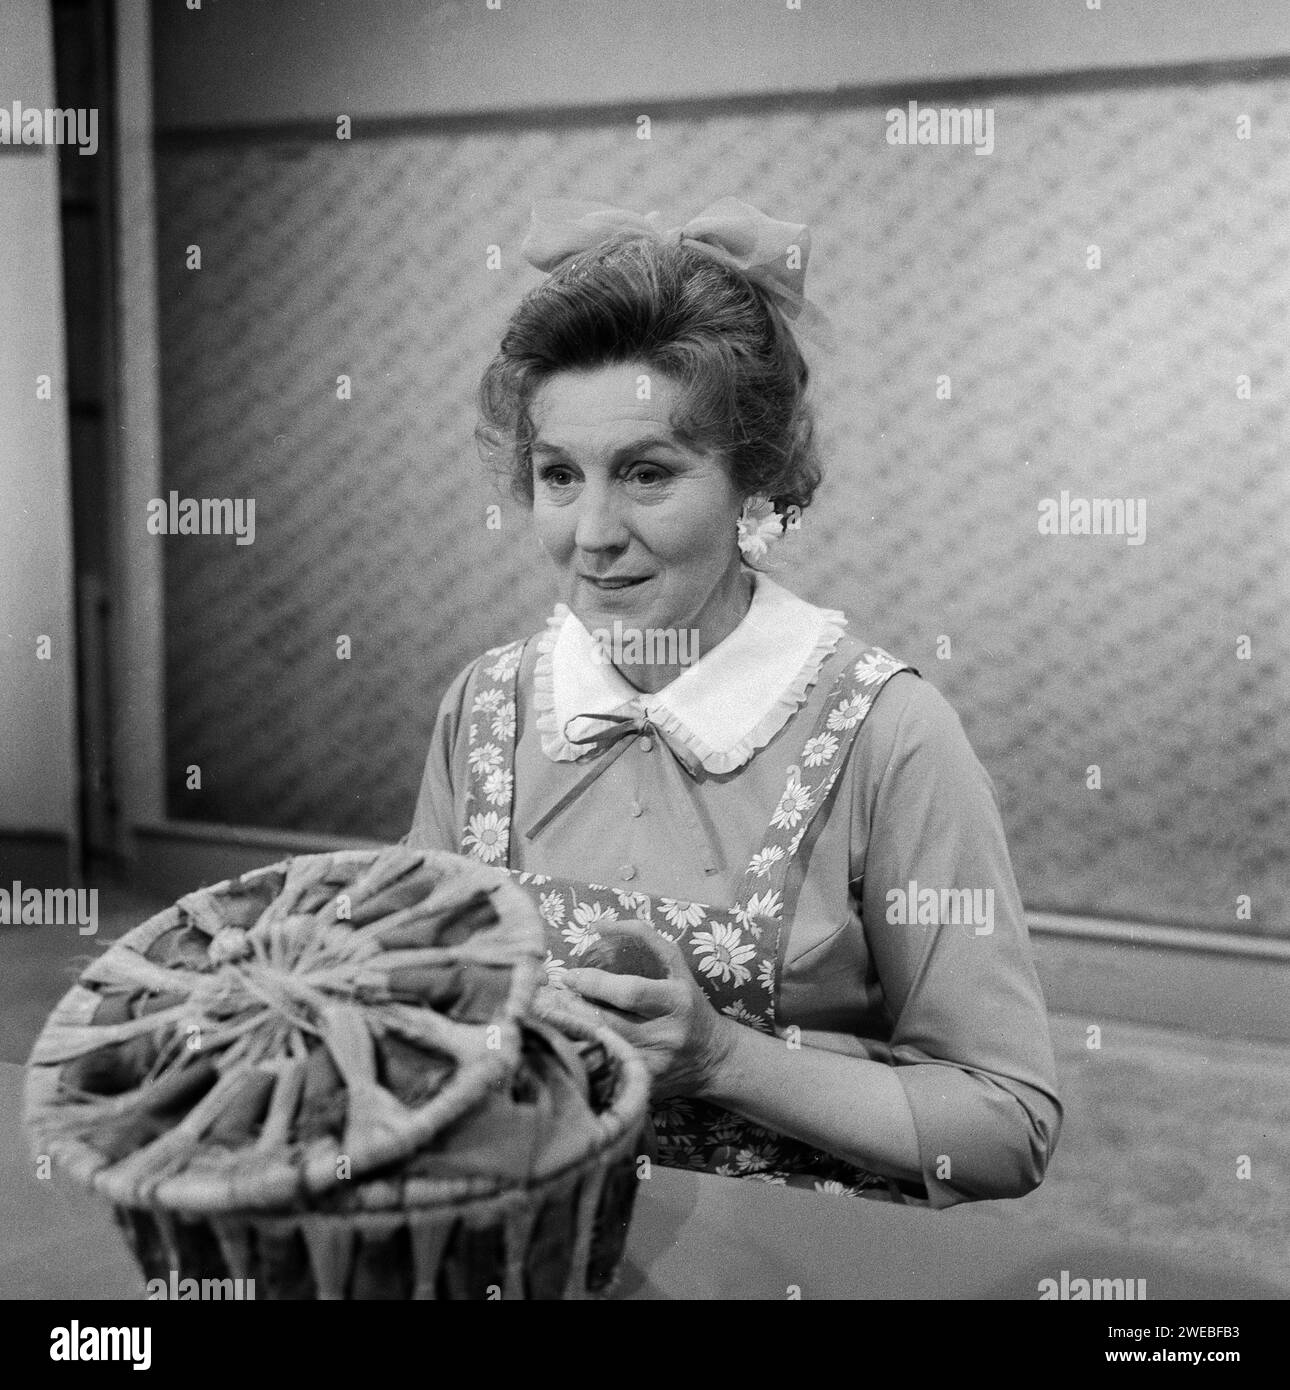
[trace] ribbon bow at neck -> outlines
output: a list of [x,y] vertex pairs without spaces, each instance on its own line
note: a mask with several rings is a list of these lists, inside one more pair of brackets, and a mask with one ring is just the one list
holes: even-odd
[[645,215],[599,203],[550,199],[534,206],[529,230],[520,251],[533,266],[549,273],[571,256],[600,244],[618,232],[629,231],[666,241],[687,242],[719,262],[735,269],[768,293],[794,328],[826,347],[834,345],[832,331],[826,316],[804,296],[805,273],[811,245],[810,229],[805,225],[778,221],[734,197],[724,197],[683,225],[663,231],[657,211]]
[[[573,716],[565,722],[565,737],[568,742],[588,746],[603,754],[587,773],[525,832],[526,839],[532,839],[606,771],[631,745],[631,738],[643,736],[658,740],[671,756],[666,759],[667,766],[683,769],[693,781],[702,768],[702,763],[692,751],[672,738],[643,711],[628,710],[614,713],[591,713]],[[712,858],[720,860],[715,829],[687,783],[683,779],[680,784],[682,795],[698,817],[698,824],[694,828],[704,836],[701,842],[712,848]],[[567,732],[569,725],[580,719],[602,721],[609,726],[585,737],[570,738]],[[709,865],[711,871],[717,871],[720,862]]]

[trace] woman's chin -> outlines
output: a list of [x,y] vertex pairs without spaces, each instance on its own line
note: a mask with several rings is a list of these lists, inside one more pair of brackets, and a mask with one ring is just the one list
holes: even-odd
[[621,603],[601,604],[584,603],[577,605],[570,605],[574,613],[589,631],[596,629],[613,629],[615,624],[619,624],[622,631],[637,630],[644,632],[656,626],[645,606],[637,607]]

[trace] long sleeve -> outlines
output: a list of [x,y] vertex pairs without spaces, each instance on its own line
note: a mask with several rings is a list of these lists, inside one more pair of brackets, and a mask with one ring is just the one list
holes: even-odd
[[468,683],[476,662],[471,662],[453,679],[441,700],[430,743],[411,828],[402,842],[416,849],[435,850],[456,853],[460,851],[460,820],[457,793],[461,779],[452,773],[466,717],[464,705]]
[[[922,1170],[931,1205],[941,1208],[964,1200],[1021,1196],[1040,1183],[1060,1130],[1061,1116],[1046,1010],[1031,954],[1021,900],[1009,858],[996,791],[947,701],[926,681],[899,679],[874,706],[875,734],[887,723],[890,751],[876,783],[861,781],[853,811],[853,843],[864,844],[860,915],[893,1026],[884,1053],[904,1087],[917,1129]],[[976,911],[933,924],[954,903],[945,890]],[[903,692],[877,720],[884,697]]]

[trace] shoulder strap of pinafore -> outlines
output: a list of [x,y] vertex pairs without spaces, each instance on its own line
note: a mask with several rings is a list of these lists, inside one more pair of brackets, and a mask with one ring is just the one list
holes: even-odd
[[754,852],[735,891],[733,912],[762,937],[775,970],[763,972],[767,995],[761,1015],[773,1021],[777,1002],[778,978],[803,876],[801,846],[813,829],[817,828],[852,748],[881,688],[899,671],[918,672],[876,646],[868,645],[845,633],[820,673],[835,672],[833,684],[796,762],[788,767],[785,784],[759,848]]
[[477,661],[467,681],[465,716],[468,722],[467,781],[460,844],[460,853],[502,868],[509,868],[514,785],[514,754],[516,737],[518,674],[527,642],[521,639],[485,652]]

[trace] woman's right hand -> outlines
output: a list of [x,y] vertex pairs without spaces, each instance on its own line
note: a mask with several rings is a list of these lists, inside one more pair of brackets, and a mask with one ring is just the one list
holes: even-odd
[[593,965],[568,969],[563,977],[563,984],[596,1010],[602,1020],[636,1048],[651,1074],[652,1099],[702,1095],[732,1050],[731,1030],[740,1026],[716,1011],[689,968],[679,946],[656,933],[646,922],[620,924],[606,934],[608,958],[647,965],[664,973],[656,975],[624,974]]

